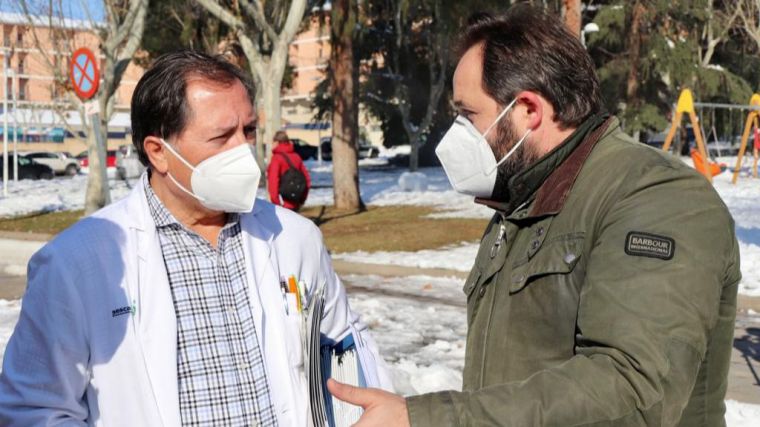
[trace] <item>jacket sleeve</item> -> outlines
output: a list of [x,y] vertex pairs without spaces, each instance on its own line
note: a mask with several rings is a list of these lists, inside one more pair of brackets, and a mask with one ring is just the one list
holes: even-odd
[[8,426],[55,425],[85,425],[88,414],[85,395],[89,374],[89,357],[82,303],[73,286],[76,280],[65,266],[60,256],[55,257],[48,246],[33,256],[28,266],[28,285],[24,296],[19,320],[6,348],[0,380],[0,425]]
[[327,337],[335,341],[343,340],[349,333],[354,333],[354,339],[369,387],[380,388],[389,391],[393,391],[391,376],[385,363],[381,356],[366,324],[361,321],[359,316],[350,308],[345,289],[340,279],[333,269],[330,256],[322,243],[321,233],[314,227],[318,236],[320,259],[320,268],[318,276],[319,283],[325,283],[325,310],[322,321],[321,330]]
[[280,160],[277,155],[273,154],[269,165],[267,169],[268,189],[270,197],[270,200],[273,204],[282,206],[279,193],[280,171]]
[[[738,251],[732,221],[721,201],[706,181],[690,173],[677,172],[664,165],[656,165],[638,178],[597,221],[594,239],[586,263],[586,273],[578,309],[575,356],[549,369],[539,371],[523,381],[501,384],[470,392],[442,392],[408,398],[409,415],[413,426],[470,425],[504,425],[527,426],[550,425],[628,425],[653,426],[677,424],[694,386],[707,346],[709,333],[716,327],[729,334],[718,357],[728,370],[737,285],[739,280]],[[675,241],[674,257],[670,260],[628,255],[625,250],[627,235],[631,231],[644,232],[670,237]],[[725,375],[712,386],[715,393],[725,392]],[[722,297],[727,304],[719,310]]]

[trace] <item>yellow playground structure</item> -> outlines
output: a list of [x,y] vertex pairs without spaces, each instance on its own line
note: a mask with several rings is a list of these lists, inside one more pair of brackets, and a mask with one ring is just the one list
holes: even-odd
[[723,104],[715,103],[695,103],[692,93],[689,89],[683,89],[679,97],[672,123],[667,135],[662,150],[669,151],[677,131],[680,127],[684,114],[688,114],[695,137],[697,148],[690,153],[694,163],[695,169],[701,173],[712,183],[712,177],[722,172],[725,166],[711,160],[705,143],[705,139],[695,107],[716,109],[743,110],[748,110],[737,158],[736,166],[733,171],[732,183],[736,183],[740,172],[751,134],[753,135],[753,144],[752,148],[754,157],[752,173],[756,179],[758,175],[758,156],[760,149],[760,95],[754,93],[748,105]]

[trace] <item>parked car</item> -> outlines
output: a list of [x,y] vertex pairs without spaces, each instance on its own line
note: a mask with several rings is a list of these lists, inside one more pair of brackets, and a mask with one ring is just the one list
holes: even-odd
[[[38,163],[31,159],[23,156],[18,156],[18,166],[19,164],[18,175],[18,179],[33,179],[31,180],[43,179],[48,180],[53,179],[54,175],[53,169],[49,166]],[[12,178],[15,170],[14,166],[13,157],[9,156],[8,161],[9,165],[8,176]],[[2,174],[4,162],[3,160],[3,156],[0,156],[0,174]]]
[[140,161],[137,153],[133,145],[123,145],[118,149],[116,156],[116,166],[119,178],[124,179],[138,178],[144,172],[145,168]]
[[[366,140],[360,139],[357,147],[358,151],[358,159],[372,158],[376,158],[379,154],[379,149],[371,144]],[[331,141],[332,137],[323,137],[321,141],[322,157],[325,160],[332,160],[332,150]]]
[[332,160],[332,154],[331,137],[323,137],[320,141],[322,159],[325,160]]
[[318,147],[311,145],[305,141],[301,139],[295,138],[291,138],[295,151],[303,160],[316,159],[318,158]]
[[32,159],[36,162],[51,167],[55,174],[64,174],[68,176],[76,175],[79,172],[80,168],[79,162],[74,158],[68,157],[65,153],[57,152],[50,152],[39,151],[35,152],[26,152],[22,155],[27,158]]
[[[106,167],[109,168],[116,168],[116,150],[108,150],[107,152]],[[88,152],[86,151],[81,152],[76,158],[79,159],[80,167],[83,168],[89,168]]]

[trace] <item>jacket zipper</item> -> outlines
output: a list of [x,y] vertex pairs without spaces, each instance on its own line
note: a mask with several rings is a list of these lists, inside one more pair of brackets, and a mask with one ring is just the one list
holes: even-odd
[[[479,381],[480,385],[479,388],[483,388],[486,366],[486,360],[489,334],[492,320],[496,297],[495,293],[496,291],[495,287],[498,282],[499,276],[503,269],[503,266],[494,276],[492,283],[494,284],[494,295],[491,300],[491,304],[489,308],[488,317],[484,332],[483,341],[481,365],[481,369]],[[500,249],[503,241],[506,242],[506,215],[502,212],[501,217],[500,229],[495,242],[491,249],[491,259],[493,259]]]
[[502,212],[501,216],[502,218],[498,234],[490,251],[490,259],[494,259],[500,249],[502,244],[502,240],[504,240],[506,233],[506,216]]

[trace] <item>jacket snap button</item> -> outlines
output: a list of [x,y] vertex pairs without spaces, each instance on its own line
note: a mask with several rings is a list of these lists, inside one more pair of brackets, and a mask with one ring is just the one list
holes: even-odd
[[541,243],[537,240],[533,240],[531,244],[531,248],[534,250],[538,248],[540,244]]
[[565,255],[564,260],[567,264],[571,264],[576,259],[576,255],[572,253],[569,253]]
[[482,297],[484,296],[486,292],[486,288],[485,287],[481,287],[480,291],[479,292],[479,296]]
[[521,275],[517,276],[513,279],[514,283],[519,283],[523,281],[525,277],[524,275]]
[[543,235],[545,230],[544,227],[539,227],[536,231],[536,235],[538,236],[542,236]]

